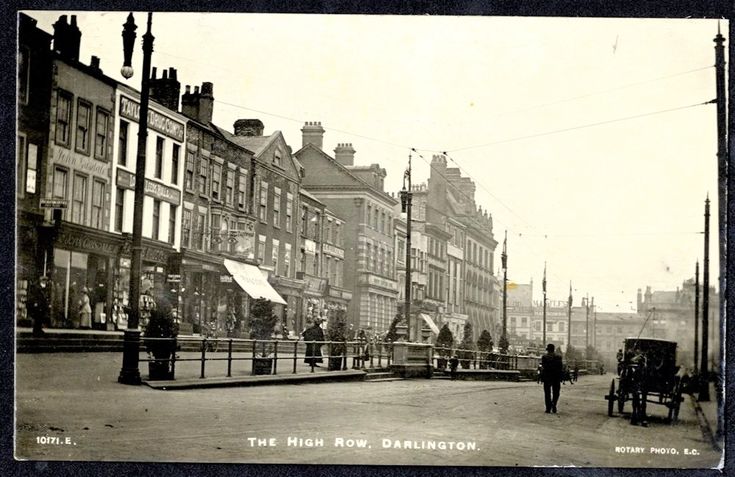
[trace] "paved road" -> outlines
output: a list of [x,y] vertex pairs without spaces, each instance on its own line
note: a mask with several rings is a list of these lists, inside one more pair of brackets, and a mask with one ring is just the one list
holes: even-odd
[[[121,355],[110,353],[17,355],[17,457],[30,459],[345,464],[466,465],[479,466],[512,465],[556,465],[634,467],[713,467],[720,459],[704,440],[689,401],[684,401],[678,425],[662,423],[665,408],[651,404],[652,422],[649,428],[631,427],[626,417],[607,418],[604,398],[612,375],[583,377],[575,386],[564,385],[558,415],[543,413],[542,388],[535,383],[471,382],[434,379],[397,381],[293,385],[176,391],[156,391],[146,387],[123,386],[116,383]],[[676,449],[677,455],[651,453],[651,447]],[[45,437],[59,438],[59,444],[43,443]],[[643,448],[642,452],[630,453],[637,449],[617,449],[625,446]],[[686,449],[694,449],[700,455],[684,455]]]

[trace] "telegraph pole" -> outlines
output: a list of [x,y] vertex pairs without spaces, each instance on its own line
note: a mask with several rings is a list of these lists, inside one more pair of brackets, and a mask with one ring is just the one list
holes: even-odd
[[573,301],[572,290],[572,285],[570,280],[569,296],[568,299],[568,331],[567,350],[567,354],[571,347],[571,327],[572,305]]
[[401,192],[402,208],[406,215],[407,222],[406,231],[406,266],[404,314],[406,322],[408,336],[406,341],[411,341],[411,336],[412,332],[410,315],[411,311],[411,242],[412,210],[411,171],[411,155],[409,152],[409,158],[408,167],[404,175],[404,186]]
[[718,21],[718,32],[713,41],[715,42],[716,97],[718,145],[717,149],[718,167],[718,221],[719,243],[719,289],[720,293],[719,308],[720,317],[724,316],[724,309],[725,303],[723,291],[725,288],[727,256],[727,236],[726,232],[727,222],[727,158],[728,154],[725,79],[724,37],[720,34],[720,26]]
[[710,401],[708,373],[708,338],[709,334],[708,330],[709,312],[709,232],[710,202],[708,196],[705,202],[705,219],[704,242],[704,259],[703,282],[702,329],[702,340],[700,364],[700,389],[698,397],[699,401]]
[[546,262],[545,261],[544,269],[544,273],[542,282],[543,296],[543,319],[542,324],[543,334],[542,343],[545,347],[546,343],[546,331],[547,323],[546,325],[547,315],[546,317],[547,297],[546,295],[547,291],[546,266]]
[[501,353],[506,353],[508,348],[507,327],[507,231],[506,229],[501,258],[502,266],[504,275],[503,280],[503,303],[502,326],[502,334],[500,340],[500,349]]
[[694,318],[694,350],[693,354],[694,360],[694,370],[698,369],[699,332],[699,264],[698,259],[695,266],[695,295]]
[[594,297],[593,295],[591,303],[592,317],[592,335],[591,346],[596,349],[596,322],[597,314],[596,309],[594,303]]

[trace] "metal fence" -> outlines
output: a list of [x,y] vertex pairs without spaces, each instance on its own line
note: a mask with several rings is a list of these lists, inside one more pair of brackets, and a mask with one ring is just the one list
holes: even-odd
[[440,369],[451,368],[453,357],[456,358],[456,368],[467,369],[508,370],[517,370],[523,372],[536,372],[540,363],[540,357],[534,356],[514,355],[468,349],[441,347],[434,347],[434,363],[435,368]]

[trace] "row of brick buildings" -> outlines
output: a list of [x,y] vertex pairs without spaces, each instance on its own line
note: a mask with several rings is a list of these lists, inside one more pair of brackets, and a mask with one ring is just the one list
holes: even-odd
[[[315,317],[329,317],[331,309],[346,309],[352,326],[383,333],[400,310],[405,282],[406,225],[396,194],[385,191],[386,170],[378,164],[356,165],[353,145],[341,142],[331,155],[324,150],[324,129],[318,121],[303,125],[301,148],[295,151],[280,131],[268,133],[259,119],[238,119],[231,130],[214,123],[214,83],[182,89],[175,68],[153,69],[150,84],[143,231],[143,291],[159,287],[172,293],[183,332],[201,332],[206,325],[235,333],[245,332],[250,296],[266,296],[275,303],[281,333],[298,333]],[[17,233],[17,322],[28,323],[25,301],[29,288],[43,276],[51,278],[52,327],[81,327],[78,302],[86,292],[92,308],[92,327],[103,329],[125,328],[130,274],[130,253],[140,99],[140,92],[104,74],[96,57],[87,65],[79,60],[81,33],[75,17],[60,16],[52,35],[38,28],[33,18],[20,14],[19,26]],[[469,319],[478,334],[483,329],[498,329],[498,284],[492,272],[495,246],[490,215],[474,203],[474,183],[447,165],[444,156],[434,156],[428,182],[414,187],[413,239],[410,254],[417,321],[435,329],[446,321],[457,334]]]

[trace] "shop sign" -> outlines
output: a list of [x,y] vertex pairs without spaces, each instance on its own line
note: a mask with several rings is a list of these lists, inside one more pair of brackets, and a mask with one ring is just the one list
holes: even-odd
[[[180,205],[181,192],[177,189],[145,178],[145,194],[154,198],[168,202],[175,205]],[[129,172],[118,167],[117,171],[116,186],[131,190],[135,189],[135,174]]]
[[150,247],[143,247],[142,253],[142,257],[144,260],[165,263],[167,262],[168,252]]
[[316,243],[312,240],[308,239],[304,239],[304,249],[306,253],[309,253],[314,254],[316,251]]
[[68,199],[62,199],[40,198],[40,208],[51,209],[68,209]]
[[230,275],[226,275],[222,274],[221,276],[220,274],[220,283],[232,283],[233,281],[233,277]]
[[323,244],[323,252],[330,255],[343,259],[344,257],[344,250],[329,244],[324,243],[326,244]]
[[94,159],[88,156],[76,153],[64,148],[53,146],[51,148],[52,161],[57,164],[62,164],[76,170],[82,171],[99,176],[109,177],[110,173],[110,167],[109,163]]
[[392,290],[397,290],[397,282],[393,280],[386,279],[375,275],[370,274],[362,277],[362,284],[367,284],[371,286],[374,286]]
[[168,274],[167,277],[167,282],[173,283],[176,282],[181,282],[181,275],[179,274]]
[[351,300],[352,298],[352,293],[348,291],[344,290],[337,289],[330,287],[329,290],[328,295],[331,297],[337,298],[345,300]]
[[[151,108],[148,109],[148,127],[152,129],[168,136],[180,142],[184,141],[184,125],[181,123],[163,115]],[[124,96],[120,96],[120,115],[139,123],[140,108],[140,104]]]
[[306,287],[305,288],[306,291],[314,292],[319,294],[323,294],[325,290],[327,282],[326,280],[321,278],[309,276],[305,276],[304,279]]
[[56,243],[58,247],[77,251],[81,251],[108,255],[111,256],[116,254],[117,246],[111,243],[107,242],[91,237],[80,234],[65,232],[59,234]]

